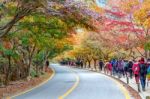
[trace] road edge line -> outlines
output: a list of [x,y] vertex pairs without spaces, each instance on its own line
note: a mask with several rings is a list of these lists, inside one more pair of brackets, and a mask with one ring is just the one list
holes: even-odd
[[54,68],[50,67],[52,71],[52,74],[49,78],[38,85],[32,88],[30,88],[27,90],[17,94],[10,97],[9,96],[5,98],[7,99],[11,99],[18,96],[22,95],[31,91],[39,87],[40,87],[45,84],[53,78],[55,74],[55,72]]
[[130,96],[129,92],[120,82],[115,79],[104,74],[100,73],[102,75],[115,82],[120,88],[120,89],[125,96],[125,99],[131,99]]
[[89,71],[93,72],[94,74],[94,72],[106,77],[111,80],[118,85],[119,88],[124,95],[125,97],[125,99],[131,99],[129,92],[120,82],[113,78],[103,73],[100,73],[96,71],[88,70]]
[[66,92],[62,95],[57,98],[60,99],[64,99],[66,97],[76,89],[79,84],[80,80],[80,79],[76,72],[71,70],[71,72],[75,74],[76,80],[76,81],[73,86],[69,89],[68,90],[67,92]]
[[128,90],[119,82],[116,80],[112,78],[109,79],[115,80],[114,81],[120,88],[124,95],[125,95],[126,99],[130,99],[130,95]]

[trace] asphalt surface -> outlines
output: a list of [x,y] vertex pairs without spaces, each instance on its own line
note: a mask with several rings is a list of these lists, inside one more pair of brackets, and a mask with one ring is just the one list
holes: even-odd
[[59,64],[52,64],[52,69],[53,67],[55,71],[55,75],[53,78],[43,85],[28,92],[19,96],[14,97],[13,99],[126,99],[125,95],[122,91],[120,87],[112,80],[98,73],[87,71],[89,70],[76,69],[58,65]]

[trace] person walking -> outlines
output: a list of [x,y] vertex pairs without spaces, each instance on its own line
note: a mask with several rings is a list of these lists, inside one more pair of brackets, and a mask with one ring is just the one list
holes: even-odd
[[140,73],[139,71],[140,75],[140,79],[143,92],[144,91],[145,91],[146,80],[147,68],[145,63],[144,58],[141,58],[139,65],[140,69]]
[[101,59],[99,62],[99,70],[102,71],[104,66],[104,63]]
[[112,60],[111,62],[112,66],[112,74],[115,75],[117,74],[117,60],[113,59]]
[[106,61],[104,67],[104,73],[107,74],[109,73],[109,63],[110,62]]
[[124,65],[124,61],[122,59],[118,61],[118,77],[121,78],[123,74],[124,77],[124,70],[123,69]]
[[124,70],[125,76],[128,77],[128,67],[129,63],[128,60],[124,60],[124,68],[123,66]]
[[130,60],[128,64],[128,70],[130,77],[131,80],[133,76],[132,66],[133,68],[133,62]]
[[112,66],[111,62],[109,62],[108,67],[108,69],[111,76],[112,74]]
[[135,61],[135,63],[134,63],[132,68],[134,76],[135,76],[135,80],[138,88],[138,92],[142,91],[140,89],[140,85],[139,81],[140,77],[139,73],[140,71],[139,63]]
[[46,60],[45,65],[45,72],[48,72],[49,62],[49,60]]
[[124,71],[127,83],[128,85],[129,83],[129,77],[128,66],[129,64],[128,60],[124,60]]

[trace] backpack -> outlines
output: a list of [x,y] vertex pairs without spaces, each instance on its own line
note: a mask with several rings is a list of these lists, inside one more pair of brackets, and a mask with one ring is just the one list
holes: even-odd
[[140,64],[140,74],[145,74],[146,71],[145,70],[146,67],[145,64]]
[[123,64],[123,68],[126,72],[128,68],[128,63],[126,62],[124,62]]
[[116,61],[112,61],[112,67],[116,67],[117,63]]
[[133,63],[131,62],[128,63],[128,68],[130,68],[131,69],[133,65]]

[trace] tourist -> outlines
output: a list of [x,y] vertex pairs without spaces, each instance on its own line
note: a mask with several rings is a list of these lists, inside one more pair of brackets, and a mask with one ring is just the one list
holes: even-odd
[[132,68],[134,76],[135,76],[135,80],[138,88],[139,93],[140,91],[140,85],[139,81],[140,77],[139,73],[140,71],[139,63],[135,61]]
[[142,89],[144,92],[145,90],[146,80],[147,68],[145,63],[144,58],[141,58],[139,65],[140,69],[139,75],[140,73],[140,78]]

